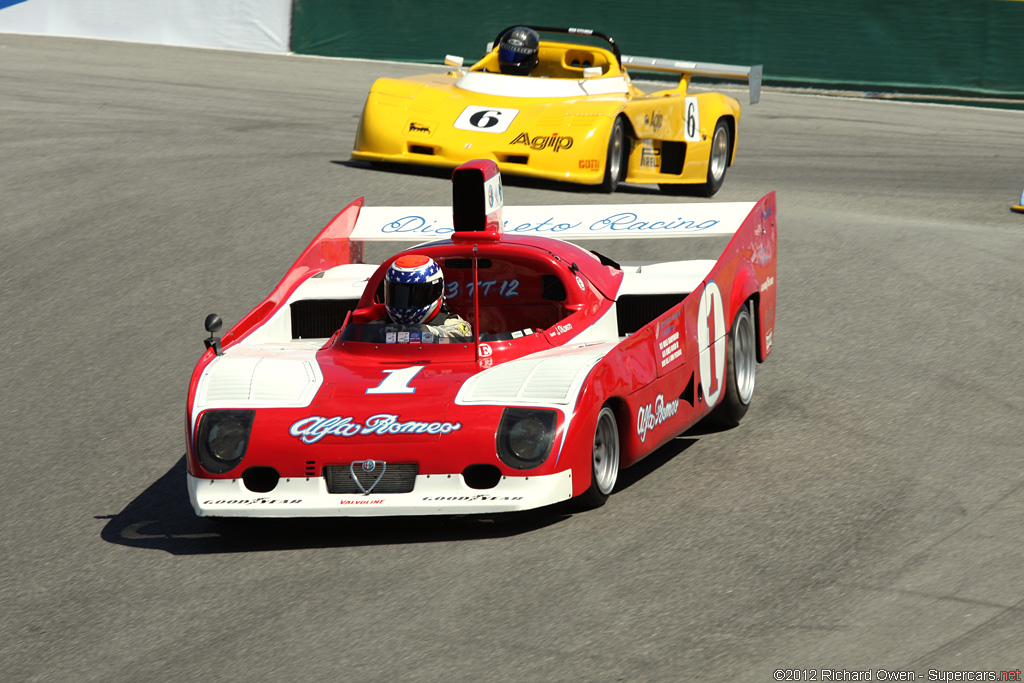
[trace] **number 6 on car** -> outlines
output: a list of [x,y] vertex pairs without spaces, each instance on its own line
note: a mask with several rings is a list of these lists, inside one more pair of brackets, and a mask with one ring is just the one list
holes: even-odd
[[[620,473],[702,419],[735,426],[752,404],[755,368],[772,349],[776,309],[777,219],[774,192],[755,202],[504,207],[496,163],[477,159],[453,171],[452,207],[366,207],[361,197],[348,206],[315,238],[269,296],[219,339],[220,318],[208,316],[209,339],[190,380],[186,425],[188,492],[197,515],[216,517],[357,516],[493,513],[537,508],[572,499],[581,507],[601,506],[615,489]],[[450,284],[443,304],[471,325],[465,341],[429,334],[421,326],[384,324],[383,280],[393,261],[414,254],[432,258]],[[657,239],[660,253],[669,254],[682,238],[725,235],[729,242],[717,260],[676,260],[623,264],[573,243],[578,240]],[[408,241],[410,235],[393,227],[413,224],[423,243],[372,266],[360,261],[366,241]],[[714,434],[703,438],[714,448]]]

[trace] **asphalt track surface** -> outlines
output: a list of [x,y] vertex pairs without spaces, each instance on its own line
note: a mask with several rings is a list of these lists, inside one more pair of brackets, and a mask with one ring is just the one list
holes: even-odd
[[[1024,480],[1021,281],[1024,276],[1024,216],[1009,211],[1024,183],[1024,112],[765,93],[761,104],[744,109],[738,158],[716,200],[753,200],[774,189],[779,197],[779,302],[774,354],[758,370],[754,406],[736,430],[683,435],[624,475],[608,506],[582,514],[546,511],[509,518],[275,522],[227,529],[193,516],[184,487],[183,419],[189,374],[202,349],[204,316],[214,310],[232,325],[267,294],[307,243],[346,204],[362,194],[373,205],[447,204],[451,189],[444,174],[381,171],[347,161],[365,93],[377,75],[417,73],[425,67],[0,35],[0,376],[2,380],[0,510],[0,681],[773,681],[775,669],[889,671],[998,671],[1024,666]],[[653,187],[626,188],[612,197],[557,185],[506,180],[507,204],[662,202]],[[608,252],[627,259],[661,258],[649,242]]]

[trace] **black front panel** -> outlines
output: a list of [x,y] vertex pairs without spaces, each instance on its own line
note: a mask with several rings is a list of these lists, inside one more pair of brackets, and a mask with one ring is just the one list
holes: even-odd
[[637,331],[658,317],[683,300],[688,294],[652,294],[648,295],[623,295],[617,301],[616,311],[619,336],[626,336]]
[[292,339],[310,339],[331,337],[342,325],[348,312],[356,308],[358,299],[324,299],[322,300],[305,300],[294,302],[291,306]]

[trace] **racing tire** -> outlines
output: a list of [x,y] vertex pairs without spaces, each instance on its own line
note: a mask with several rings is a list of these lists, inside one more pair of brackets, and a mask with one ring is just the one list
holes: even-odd
[[697,195],[705,197],[711,197],[717,193],[723,184],[729,163],[731,144],[731,136],[728,124],[723,120],[719,120],[716,124],[712,139],[708,165],[707,178],[705,183],[696,187]]
[[604,505],[617,483],[620,464],[620,442],[617,422],[613,411],[607,403],[599,412],[593,440],[591,461],[592,469],[592,479],[589,488],[577,499],[578,507],[585,509],[592,509]]
[[625,127],[621,118],[615,118],[609,137],[604,178],[600,188],[601,192],[610,193],[615,191],[624,174],[625,146],[626,142]]
[[726,428],[737,426],[749,408],[753,395],[757,362],[757,349],[756,328],[753,316],[753,302],[743,304],[737,313],[727,338],[725,394],[721,402],[709,415],[710,421],[716,426]]

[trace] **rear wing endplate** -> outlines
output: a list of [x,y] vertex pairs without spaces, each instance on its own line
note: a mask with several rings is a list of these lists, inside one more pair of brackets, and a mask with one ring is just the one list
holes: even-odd
[[623,67],[630,71],[645,71],[688,75],[709,76],[729,79],[744,80],[749,83],[749,100],[752,105],[759,101],[761,88],[763,65],[747,66],[683,61],[668,59],[623,55],[621,59]]

